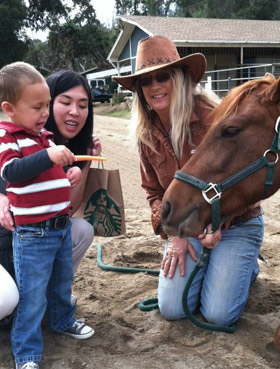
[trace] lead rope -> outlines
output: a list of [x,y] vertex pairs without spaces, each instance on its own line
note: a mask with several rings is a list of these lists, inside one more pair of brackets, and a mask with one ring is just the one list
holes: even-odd
[[[229,327],[217,325],[199,321],[200,320],[196,319],[189,309],[187,301],[188,301],[188,293],[191,286],[192,282],[200,268],[204,266],[208,258],[211,250],[204,247],[200,257],[191,274],[186,283],[183,293],[182,298],[182,302],[183,308],[187,318],[195,325],[202,329],[214,331],[220,331],[228,333],[235,333],[235,327],[233,326]],[[121,267],[109,265],[105,265],[102,261],[102,244],[98,242],[97,253],[97,263],[100,268],[104,270],[109,271],[129,273],[134,273],[143,272],[154,275],[159,275],[159,270],[156,270],[144,268],[139,268]],[[138,305],[139,310],[147,312],[158,308],[158,298],[150,298],[141,301]]]

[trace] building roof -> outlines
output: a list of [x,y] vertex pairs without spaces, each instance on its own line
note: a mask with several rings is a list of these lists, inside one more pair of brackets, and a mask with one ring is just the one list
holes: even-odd
[[177,43],[188,43],[195,42],[196,44],[201,41],[203,43],[207,42],[232,43],[259,43],[280,44],[280,21],[233,19],[194,18],[172,17],[136,16],[121,16],[119,20],[123,23],[127,22],[133,24],[141,29],[151,35],[158,35],[163,34]]
[[121,54],[133,33],[137,29],[148,35],[163,35],[171,38],[177,47],[195,47],[201,48],[205,47],[216,48],[220,47],[225,48],[235,47],[240,48],[244,47],[251,48],[280,48],[280,21],[232,19],[194,18],[172,17],[138,16],[120,16],[119,19],[122,26],[122,29],[107,58],[113,65],[118,61]]

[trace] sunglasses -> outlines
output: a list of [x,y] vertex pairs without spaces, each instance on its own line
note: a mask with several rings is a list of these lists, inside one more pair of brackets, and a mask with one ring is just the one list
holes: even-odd
[[150,76],[139,79],[139,86],[142,87],[146,87],[151,85],[154,78],[158,83],[163,83],[169,80],[171,77],[170,73],[166,72],[165,73],[161,73],[154,76],[155,77]]

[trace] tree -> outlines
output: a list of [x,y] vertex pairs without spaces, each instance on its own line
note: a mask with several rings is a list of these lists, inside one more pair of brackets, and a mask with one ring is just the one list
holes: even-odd
[[49,29],[49,34],[48,39],[44,46],[37,41],[29,41],[29,52],[26,56],[26,60],[32,60],[41,71],[51,71],[64,68],[71,69],[78,71],[83,71],[95,66],[102,67],[106,67],[106,58],[110,50],[112,44],[110,31],[102,26],[96,17],[95,11],[89,0],[72,0],[75,11],[71,12],[69,6],[64,7],[64,1],[58,0],[30,0],[28,11],[28,23],[31,28],[40,29]]
[[26,24],[29,28],[36,30],[36,31],[49,29],[53,23],[58,23],[62,19],[67,19],[67,18],[71,11],[71,8],[61,0],[28,0]]
[[22,60],[23,56],[27,49],[24,40],[25,36],[23,32],[21,31],[24,24],[24,20],[26,16],[26,9],[22,0],[0,0],[0,17],[1,21],[0,26],[0,32],[1,36],[0,41],[0,67],[8,63],[18,60]]
[[116,0],[115,6],[117,11],[117,14],[122,15],[126,14],[127,15],[139,15],[162,16],[166,16],[170,14],[170,8],[172,3],[175,3],[174,0],[148,0],[144,1],[138,0]]
[[176,3],[176,9],[173,15],[175,16],[188,17],[203,17],[204,15],[204,11],[207,1],[208,0],[178,0],[174,3]]
[[280,11],[280,0],[270,1],[272,0],[234,0],[236,1],[228,0],[204,0],[200,1],[190,0],[182,0],[177,2],[178,7],[181,12],[183,11],[183,16],[189,16],[211,18],[217,18],[221,19],[225,18],[230,19],[248,19],[271,20],[279,19]]
[[275,20],[280,19],[279,15],[280,15],[280,0],[269,1],[271,0],[248,0],[250,1],[240,2],[240,7],[236,6],[234,12],[235,18],[253,19],[264,20]]
[[37,67],[38,70],[45,76],[49,75],[52,71],[51,67],[52,63],[52,60],[49,47],[47,42],[43,42],[39,40],[28,40],[27,42],[28,50],[24,56],[24,61],[29,63]]
[[62,26],[58,26],[52,29],[49,35],[48,44],[52,56],[50,68],[51,70],[65,68],[69,68],[78,71],[82,71],[96,66],[101,68],[106,66],[106,58],[110,50],[111,45],[109,31],[104,30],[100,25],[92,24],[86,24],[85,26],[81,27],[73,21],[70,21]]

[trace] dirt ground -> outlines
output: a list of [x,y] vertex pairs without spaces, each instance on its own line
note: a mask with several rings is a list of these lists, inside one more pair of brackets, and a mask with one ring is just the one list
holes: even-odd
[[[263,202],[266,229],[262,253],[269,264],[260,263],[260,274],[250,290],[250,296],[245,310],[237,325],[237,331],[233,334],[202,330],[186,319],[174,322],[167,321],[159,315],[158,310],[143,312],[138,309],[138,303],[145,298],[157,297],[157,277],[143,273],[129,274],[104,271],[97,266],[97,245],[100,241],[103,245],[103,263],[121,266],[146,267],[159,270],[163,246],[163,242],[153,234],[150,222],[150,211],[143,191],[140,186],[139,163],[137,152],[130,142],[128,135],[129,129],[129,120],[98,115],[106,106],[95,104],[95,134],[100,137],[103,147],[103,155],[109,159],[106,164],[107,168],[120,170],[125,206],[127,235],[114,238],[95,238],[76,274],[73,290],[78,299],[76,316],[85,318],[87,322],[95,328],[95,334],[90,340],[80,341],[51,332],[45,323],[43,328],[44,346],[43,361],[39,368],[60,369],[203,369],[209,368],[226,369],[259,369],[280,368],[280,354],[274,349],[273,340],[275,330],[280,321],[280,192]],[[10,369],[14,367],[8,332],[0,331],[0,369]]]

